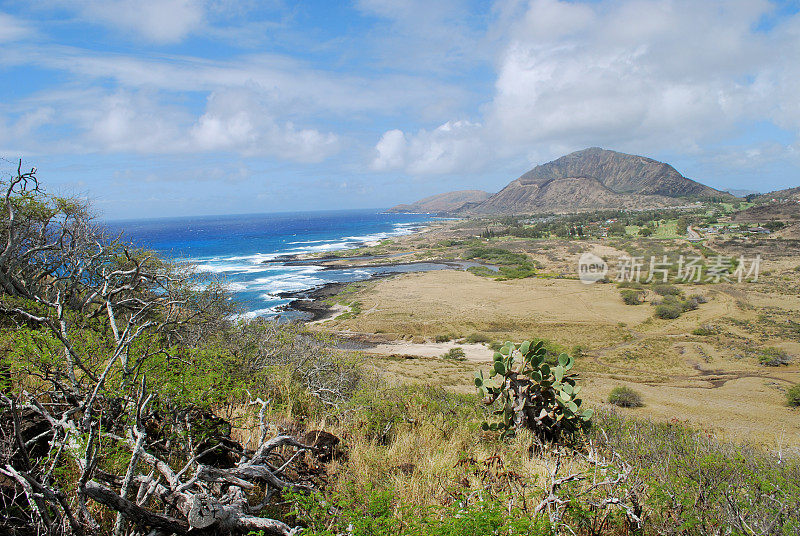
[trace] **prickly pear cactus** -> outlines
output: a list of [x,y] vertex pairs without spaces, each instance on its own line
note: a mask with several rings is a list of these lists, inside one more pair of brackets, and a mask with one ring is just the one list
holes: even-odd
[[513,436],[517,430],[528,428],[544,441],[557,441],[565,434],[571,435],[590,426],[593,410],[581,410],[580,387],[576,385],[577,374],[570,373],[575,361],[565,353],[559,356],[557,365],[551,366],[545,362],[546,351],[541,341],[534,343],[526,341],[518,345],[508,342],[496,353],[487,378],[481,369],[475,373],[475,384],[484,404],[491,405],[499,400],[500,408],[493,412],[501,420],[491,423],[483,422],[483,430],[501,431],[503,436]]

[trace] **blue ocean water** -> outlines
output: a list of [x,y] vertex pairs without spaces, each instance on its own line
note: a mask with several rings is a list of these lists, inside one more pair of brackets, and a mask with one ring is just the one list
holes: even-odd
[[199,272],[220,277],[247,311],[246,316],[263,316],[288,315],[280,310],[292,300],[276,295],[282,292],[307,290],[330,282],[365,280],[375,273],[375,269],[356,269],[328,270],[313,264],[293,266],[280,261],[282,255],[332,251],[359,246],[364,243],[411,233],[433,220],[431,216],[419,214],[384,214],[374,210],[350,210],[343,211],[307,212],[115,221],[106,224],[112,233],[123,233],[124,240],[154,250],[171,259],[194,264]]

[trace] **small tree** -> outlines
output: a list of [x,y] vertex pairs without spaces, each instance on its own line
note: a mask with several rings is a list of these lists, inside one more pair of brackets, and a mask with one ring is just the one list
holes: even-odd
[[494,355],[493,363],[487,379],[481,369],[475,373],[475,384],[485,405],[490,406],[499,401],[500,407],[493,412],[502,420],[491,424],[484,421],[482,428],[486,430],[501,431],[504,437],[513,436],[517,430],[529,429],[542,441],[558,441],[564,433],[571,435],[590,426],[593,410],[581,410],[582,401],[579,397],[581,388],[576,385],[577,375],[569,372],[573,368],[574,360],[563,352],[558,358],[558,364],[552,367],[545,360],[546,351],[542,341],[534,343],[526,341],[518,345],[508,342]]

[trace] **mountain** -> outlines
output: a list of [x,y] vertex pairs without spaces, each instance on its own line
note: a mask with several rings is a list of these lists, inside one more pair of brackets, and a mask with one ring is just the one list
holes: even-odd
[[800,187],[796,187],[775,191],[763,194],[759,196],[754,200],[757,202],[787,201],[793,201],[800,202]]
[[756,190],[742,189],[726,188],[722,190],[727,192],[737,197],[743,198],[749,195],[758,195],[762,192]]
[[739,223],[764,223],[768,221],[773,221],[796,222],[800,219],[800,202],[794,200],[788,201],[760,204],[735,213],[731,216],[731,221]]
[[512,182],[502,190],[483,202],[465,207],[460,212],[464,214],[521,214],[539,212],[562,212],[611,208],[650,208],[681,204],[694,199],[711,197],[729,199],[736,199],[732,195],[712,188],[686,178],[668,164],[641,156],[621,153],[594,147],[575,152],[534,168]]
[[484,191],[476,190],[460,190],[436,195],[428,197],[411,204],[402,204],[391,208],[386,212],[398,213],[396,212],[417,213],[452,213],[461,209],[468,205],[472,206],[487,200],[492,194]]

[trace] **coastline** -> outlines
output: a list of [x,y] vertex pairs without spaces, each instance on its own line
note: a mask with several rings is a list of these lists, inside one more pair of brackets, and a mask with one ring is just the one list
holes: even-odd
[[[372,274],[367,278],[344,282],[330,282],[307,290],[289,291],[278,293],[281,298],[287,298],[293,300],[283,307],[283,311],[294,310],[309,316],[303,322],[318,322],[332,318],[337,312],[334,305],[326,304],[325,300],[337,295],[350,284],[388,278],[408,273],[415,273],[439,270],[464,270],[470,266],[484,266],[493,270],[493,266],[463,261],[435,260],[428,261],[404,261],[393,263],[385,263],[370,265],[360,265],[356,264],[348,265],[324,266],[324,270],[340,269],[377,268],[411,268],[391,271],[379,271]],[[432,264],[440,267],[435,269],[412,269],[416,266],[429,268]],[[336,260],[344,260],[348,258],[340,258]]]
[[[305,253],[286,255],[264,263],[277,262],[287,266],[317,266],[323,271],[336,270],[367,270],[372,272],[367,277],[345,281],[330,282],[308,289],[280,292],[275,295],[292,301],[281,307],[280,311],[295,311],[304,315],[303,322],[316,323],[335,317],[339,312],[334,304],[325,303],[326,300],[337,295],[350,284],[385,279],[406,273],[414,273],[441,270],[464,270],[473,266],[481,266],[497,271],[497,266],[477,262],[439,258],[423,260],[405,260],[389,261],[388,259],[403,257],[417,252],[410,250],[397,253],[372,255],[336,256],[313,257]],[[430,223],[421,226],[413,232],[399,237],[405,240],[413,240],[422,235],[429,236],[438,227]],[[379,246],[381,241],[366,241],[344,251]],[[369,262],[386,260],[382,262]]]

